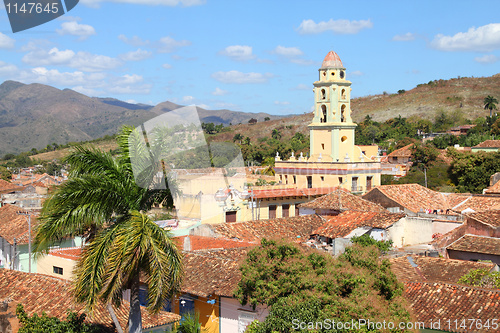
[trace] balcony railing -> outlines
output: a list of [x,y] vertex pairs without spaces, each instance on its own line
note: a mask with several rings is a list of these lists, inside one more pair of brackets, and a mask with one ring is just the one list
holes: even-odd
[[362,186],[352,186],[351,188],[351,192],[356,193],[363,192],[363,190]]

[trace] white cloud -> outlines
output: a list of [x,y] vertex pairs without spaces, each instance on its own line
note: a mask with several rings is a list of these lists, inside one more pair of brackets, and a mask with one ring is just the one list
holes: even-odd
[[135,50],[137,51],[131,51],[126,53],[119,56],[121,60],[128,61],[138,61],[143,60],[150,57],[152,54],[152,52],[140,49]]
[[122,64],[120,60],[106,56],[93,54],[86,52],[80,51],[76,53],[71,50],[60,50],[56,48],[53,48],[48,51],[41,49],[37,49],[27,53],[22,59],[22,61],[30,65],[37,66],[63,65],[83,71],[92,72],[106,70],[118,67]]
[[166,63],[162,65],[163,68],[168,69],[172,68],[172,66],[173,65]]
[[15,40],[2,33],[0,33],[0,48],[7,49],[9,48],[13,48],[15,43]]
[[303,55],[303,53],[299,48],[295,47],[286,47],[279,45],[272,51],[272,53],[283,56],[288,57],[295,57]]
[[309,85],[303,84],[299,84],[295,87],[290,89],[293,90],[312,90],[312,87]]
[[358,70],[350,72],[349,71],[349,75],[356,76],[360,76],[364,75],[364,73]]
[[82,3],[90,7],[97,8],[99,7],[101,2],[106,2],[123,3],[143,5],[156,6],[169,6],[171,7],[180,5],[185,7],[201,5],[207,1],[205,0],[81,0],[81,4]]
[[57,29],[56,32],[61,35],[71,35],[81,37],[78,39],[83,40],[87,38],[92,35],[95,35],[96,33],[95,29],[92,26],[84,24],[80,24],[75,21],[70,21],[72,22],[63,22],[61,25],[61,29]]
[[300,65],[308,66],[313,65],[318,65],[318,68],[321,64],[316,61],[304,59],[297,58],[299,59],[291,59],[290,62],[293,63]]
[[139,75],[135,74],[129,75],[130,74],[126,74],[120,77],[115,80],[115,83],[119,85],[124,85],[135,84],[143,81],[143,77]]
[[277,105],[290,105],[290,102],[286,101],[274,101],[274,104]]
[[395,41],[411,41],[415,39],[415,34],[408,32],[408,33],[401,35],[395,35],[392,40]]
[[229,46],[227,47],[223,50],[218,53],[225,56],[226,56],[234,60],[239,61],[245,61],[250,60],[255,58],[255,55],[252,54],[252,48],[251,46],[243,45],[232,45],[234,46]]
[[18,70],[18,69],[15,65],[3,62],[4,61],[0,61],[0,75],[6,76],[10,76],[15,74]]
[[221,96],[229,94],[228,93],[228,91],[221,89],[217,87],[216,87],[214,91],[210,94],[217,96]]
[[500,57],[495,56],[490,54],[491,55],[486,55],[479,57],[475,57],[474,59],[475,61],[480,63],[487,64],[494,63],[500,60]]
[[31,70],[31,78],[37,82],[44,84],[54,84],[66,86],[80,85],[85,83],[85,75],[82,71],[68,72],[61,72],[55,69],[50,70],[44,67],[36,67]]
[[317,34],[325,32],[330,31],[336,34],[355,34],[361,31],[362,29],[371,28],[373,27],[373,23],[369,20],[350,21],[345,19],[341,19],[337,20],[330,19],[328,22],[323,21],[316,23],[312,20],[303,20],[298,29],[299,34]]
[[129,38],[122,34],[120,34],[117,38],[127,44],[131,45],[135,47],[142,46],[149,44],[149,41],[148,40],[144,40],[137,36],[132,36],[134,37]]
[[431,46],[442,51],[471,51],[488,52],[500,48],[500,23],[493,23],[476,28],[472,27],[466,32],[460,32],[452,36],[447,36],[440,34],[436,35],[434,39],[431,43]]
[[181,47],[183,47],[191,45],[191,42],[187,40],[180,40],[178,41],[169,36],[165,37],[162,37],[157,44],[157,48],[158,52],[163,53],[170,53]]
[[191,104],[196,99],[192,96],[185,96],[182,98],[182,102],[185,103]]
[[94,96],[102,96],[102,92],[98,90],[90,88],[82,87],[84,86],[80,85],[72,88],[72,90],[76,91],[87,96],[93,97]]
[[263,83],[267,82],[269,78],[273,77],[273,75],[269,73],[257,73],[253,72],[247,73],[240,72],[240,71],[233,70],[225,72],[222,71],[216,72],[212,74],[212,78],[220,82],[227,83],[241,84],[254,83]]

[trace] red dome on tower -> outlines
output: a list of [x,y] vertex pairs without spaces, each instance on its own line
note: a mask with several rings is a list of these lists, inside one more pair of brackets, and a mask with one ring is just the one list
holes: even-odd
[[343,65],[341,60],[337,53],[333,51],[330,51],[326,56],[323,61],[321,68],[343,68]]

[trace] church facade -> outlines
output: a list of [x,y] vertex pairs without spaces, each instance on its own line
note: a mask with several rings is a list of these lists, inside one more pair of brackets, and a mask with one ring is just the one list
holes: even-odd
[[283,160],[277,155],[275,159],[275,168],[276,180],[287,187],[318,189],[342,187],[353,193],[364,194],[372,188],[381,184],[381,165],[378,156],[378,146],[355,146],[355,129],[357,125],[352,121],[350,104],[351,82],[346,79],[346,71],[339,56],[331,50],[325,58],[319,71],[319,79],[314,84],[314,116],[310,126],[310,157],[292,155],[287,161]]

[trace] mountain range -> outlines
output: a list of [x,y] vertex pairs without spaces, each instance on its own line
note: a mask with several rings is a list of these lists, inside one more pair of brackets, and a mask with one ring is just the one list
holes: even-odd
[[[63,144],[70,142],[86,141],[114,134],[124,124],[136,126],[163,113],[183,106],[167,101],[154,106],[150,105],[129,103],[112,98],[102,98],[90,97],[69,89],[61,90],[44,84],[25,84],[14,81],[6,81],[0,85],[0,156],[10,153],[18,153],[31,150],[32,148],[41,149],[52,143]],[[262,113],[250,113],[227,110],[207,110],[197,107],[201,122],[211,122],[224,125],[246,123],[252,118],[262,121],[267,117],[271,119],[276,119],[281,117]]]

